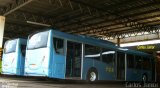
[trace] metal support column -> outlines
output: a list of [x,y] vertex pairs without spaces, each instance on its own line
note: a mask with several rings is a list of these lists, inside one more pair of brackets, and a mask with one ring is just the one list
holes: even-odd
[[120,48],[120,38],[118,36],[117,40],[117,44]]
[[3,40],[4,31],[5,21],[5,17],[4,16],[0,16],[0,48],[2,48]]

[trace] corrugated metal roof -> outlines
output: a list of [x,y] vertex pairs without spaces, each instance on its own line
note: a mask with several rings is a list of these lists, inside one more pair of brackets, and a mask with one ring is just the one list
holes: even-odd
[[[139,32],[144,31],[154,30],[156,25],[160,25],[160,1],[158,0],[33,0],[32,2],[19,8],[8,15],[7,16],[7,20],[6,22],[8,26],[11,25],[10,27],[5,27],[10,29],[13,28],[17,29],[18,28],[22,28],[27,27],[26,33],[30,33],[31,30],[36,29],[34,30],[38,30],[43,27],[29,24],[26,23],[27,20],[47,24],[51,24],[52,26],[57,28],[62,31],[70,33],[77,34],[91,35],[105,37],[112,36],[112,37],[124,34],[131,33],[139,31]],[[10,0],[0,0],[1,4],[4,6],[10,2],[12,1]],[[19,29],[19,33],[23,32],[24,30]],[[6,11],[4,10],[3,14],[9,10]],[[16,6],[20,6],[22,4],[20,4]],[[19,1],[24,1],[22,0],[16,0]],[[30,1],[28,0],[23,0],[26,1]],[[11,8],[10,10],[14,8],[15,7]]]
[[0,7],[4,7],[10,3],[14,2],[12,1],[14,0],[0,0]]

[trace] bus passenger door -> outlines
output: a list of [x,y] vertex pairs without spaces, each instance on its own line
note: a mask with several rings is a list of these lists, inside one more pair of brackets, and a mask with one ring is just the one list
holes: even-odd
[[117,52],[117,62],[116,60],[117,64],[117,73],[116,71],[117,75],[117,80],[125,80],[125,53],[119,52]]
[[68,78],[71,77],[75,77],[77,78],[81,77],[81,58],[82,50],[81,52],[82,48],[82,44],[80,43],[69,41],[67,41],[67,48],[66,63],[66,72],[65,76]]
[[59,78],[64,79],[65,77],[65,51],[66,47],[65,49],[65,43],[66,43],[64,39],[56,38],[54,36],[53,41],[54,50],[53,57],[53,62],[52,66],[53,64],[52,74],[53,78]]

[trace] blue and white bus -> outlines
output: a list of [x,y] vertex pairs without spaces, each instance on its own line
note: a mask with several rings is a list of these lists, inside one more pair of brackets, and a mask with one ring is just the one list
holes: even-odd
[[14,75],[18,75],[23,76],[24,74],[24,69],[25,53],[26,49],[27,41],[26,39],[18,38],[17,39],[9,40],[5,42],[3,53],[2,62],[2,74]]
[[151,55],[144,53],[136,51],[125,49],[118,47],[114,44],[108,41],[101,40],[89,37],[82,36],[78,35],[73,35],[54,30],[49,30],[47,31],[39,32],[31,35],[29,36],[27,45],[25,67],[25,75],[30,76],[40,76],[54,78],[64,79],[68,79],[68,78],[72,79],[76,78],[77,79],[86,80],[92,82],[99,80],[112,80],[131,81],[152,80],[152,62],[153,58]]

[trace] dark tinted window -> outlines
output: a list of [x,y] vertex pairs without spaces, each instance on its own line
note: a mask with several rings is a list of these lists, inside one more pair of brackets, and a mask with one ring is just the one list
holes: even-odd
[[100,56],[101,50],[99,47],[86,44],[85,47],[85,58],[89,58],[97,60],[100,60]]
[[146,70],[150,70],[151,69],[151,65],[150,58],[145,57],[144,59],[143,57],[143,63],[142,61],[143,65],[143,69]]
[[122,52],[117,51],[117,67],[116,65],[117,69],[117,79],[119,79],[124,80],[125,78],[125,54],[126,53]]
[[26,45],[21,45],[21,52],[23,57],[25,57],[26,49]]
[[57,38],[53,38],[53,42],[55,51],[57,54],[64,54],[64,40],[62,39]]
[[102,61],[108,64],[111,63],[115,62],[114,61],[115,53],[115,51],[108,49],[102,49]]
[[125,53],[121,52],[117,52],[117,65],[119,69],[124,69],[125,65]]
[[135,56],[135,61],[136,69],[142,69],[142,57],[140,56]]
[[127,55],[127,64],[128,68],[134,68],[134,55],[128,54]]
[[4,47],[5,51],[4,53],[11,53],[16,51],[17,40],[11,40],[6,42]]

